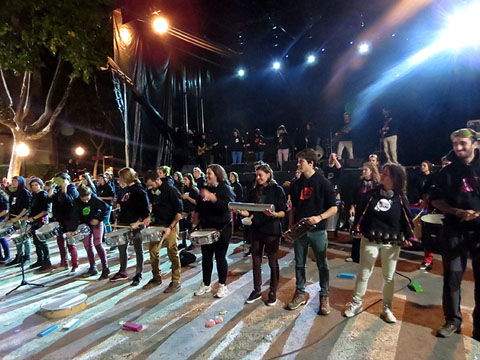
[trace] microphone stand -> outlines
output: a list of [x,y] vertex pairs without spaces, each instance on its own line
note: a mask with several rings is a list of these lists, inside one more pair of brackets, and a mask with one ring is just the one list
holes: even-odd
[[[21,283],[16,287],[8,292],[5,296],[7,296],[21,287],[26,285],[39,287],[43,287],[46,285],[41,284],[37,284],[29,282],[25,279],[24,261],[23,259],[24,255],[22,249],[22,255],[20,255],[20,262],[21,266],[22,278]],[[28,231],[27,231],[30,225],[28,223],[25,228],[24,235],[26,235]],[[24,240],[25,241],[29,240],[28,239],[28,238]]]

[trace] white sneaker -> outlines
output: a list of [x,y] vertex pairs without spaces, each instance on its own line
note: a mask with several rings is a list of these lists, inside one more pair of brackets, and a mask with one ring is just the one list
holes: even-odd
[[227,285],[225,284],[219,284],[219,287],[217,293],[214,295],[219,298],[223,298],[228,292]]
[[359,314],[363,309],[362,303],[353,302],[349,302],[348,304],[347,302],[346,308],[344,312],[344,316],[348,318],[350,318],[355,316]]
[[209,286],[204,285],[203,281],[197,291],[194,292],[195,297],[196,296],[200,296],[203,295],[208,292],[211,292],[211,288],[210,284]]
[[396,323],[397,320],[396,319],[390,308],[388,306],[384,305],[383,308],[383,310],[380,316],[385,322],[390,323]]
[[73,267],[75,268],[72,268],[70,272],[66,275],[69,276],[74,276],[79,274],[80,273],[78,269],[78,267]]

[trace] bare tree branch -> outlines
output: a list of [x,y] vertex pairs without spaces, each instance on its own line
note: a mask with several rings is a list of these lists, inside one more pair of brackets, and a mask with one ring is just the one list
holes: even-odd
[[2,78],[3,85],[5,89],[6,94],[9,100],[9,103],[7,107],[11,112],[11,118],[13,119],[15,112],[13,105],[13,100],[10,93],[5,77],[3,70],[0,65],[0,74]]
[[60,76],[60,72],[63,62],[59,58],[57,65],[45,102],[45,109],[41,116],[31,125],[27,131],[34,131],[38,129],[42,129],[52,116],[52,110],[53,106],[52,102],[53,94],[58,84]]
[[27,92],[25,102],[25,104],[22,111],[23,113],[23,115],[21,120],[22,126],[24,120],[28,114],[30,108],[31,100],[30,93],[31,85],[31,81],[32,75],[30,72],[29,74],[27,86]]
[[44,128],[37,132],[32,134],[26,134],[26,140],[36,140],[44,136],[51,131],[56,119],[59,115],[63,109],[66,103],[72,88],[72,86],[76,78],[75,77],[71,77],[65,90],[64,94],[62,98],[58,104],[55,110],[50,117],[48,122]]

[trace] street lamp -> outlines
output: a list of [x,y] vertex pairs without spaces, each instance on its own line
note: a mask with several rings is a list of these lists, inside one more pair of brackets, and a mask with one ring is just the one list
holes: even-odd
[[24,142],[20,142],[15,148],[15,152],[21,159],[21,167],[23,168],[23,172],[25,176],[27,175],[27,171],[26,167],[25,158],[26,157],[30,154],[30,149],[28,145]]
[[22,142],[17,145],[16,146],[15,151],[17,155],[23,158],[29,155],[30,153],[30,149],[28,145],[26,143]]
[[76,147],[74,151],[76,155],[80,157],[84,155],[85,155],[85,149],[81,146],[77,146],[79,147]]

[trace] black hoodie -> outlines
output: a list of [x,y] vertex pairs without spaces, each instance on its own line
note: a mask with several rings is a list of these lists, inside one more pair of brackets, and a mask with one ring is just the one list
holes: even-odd
[[149,216],[149,202],[147,194],[140,184],[136,183],[123,189],[119,194],[118,198],[118,202],[120,206],[119,223],[122,225],[129,225],[136,222],[140,219],[143,220]]
[[75,211],[80,223],[89,225],[91,220],[95,219],[102,223],[106,215],[107,209],[107,205],[104,201],[100,199],[94,194],[92,194],[90,200],[86,203],[82,201],[79,196],[75,201]]
[[205,181],[204,188],[215,194],[217,198],[217,202],[205,201],[199,196],[197,200],[196,211],[200,216],[200,223],[202,228],[214,228],[218,230],[222,229],[226,225],[231,222],[231,214],[227,203],[234,201],[235,195],[231,187],[226,182],[222,182],[216,187],[209,186]]
[[65,232],[77,230],[78,222],[78,218],[75,212],[75,199],[77,199],[79,195],[76,186],[73,184],[69,184],[66,188],[64,193],[58,188],[51,198],[52,204],[52,208],[53,216],[63,227]]
[[[455,208],[476,211],[480,210],[480,164],[479,151],[475,149],[475,156],[473,160],[470,164],[466,164],[459,160],[455,154],[449,154],[449,159],[452,163],[440,170],[430,191],[430,200],[443,200],[450,206]],[[461,222],[459,218],[454,215],[446,214],[444,222],[447,225],[458,225],[465,229],[471,229],[473,230],[480,229],[480,218],[475,219],[467,222]]]
[[171,185],[169,181],[162,181],[162,184],[156,189],[150,189],[148,192],[148,196],[149,200],[152,205],[153,224],[158,225],[170,225],[177,213],[183,213],[183,203],[179,192],[176,187]]
[[9,209],[10,216],[18,215],[23,209],[27,209],[26,216],[28,216],[30,211],[32,195],[26,188],[26,183],[25,178],[21,176],[17,176],[16,178],[18,182],[18,188],[14,191],[8,191],[9,195]]

